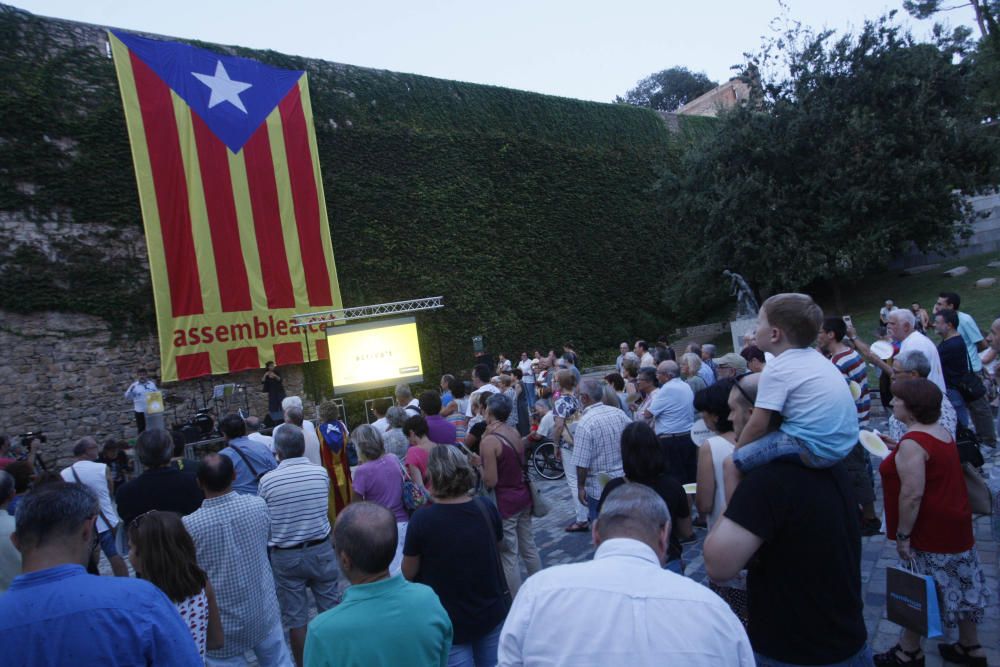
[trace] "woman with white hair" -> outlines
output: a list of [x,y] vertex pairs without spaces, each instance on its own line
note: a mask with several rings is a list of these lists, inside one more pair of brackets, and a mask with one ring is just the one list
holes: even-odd
[[679,360],[679,364],[681,376],[688,384],[694,393],[696,393],[707,387],[706,383],[699,373],[703,362],[698,355],[692,352],[682,354]]
[[386,454],[381,434],[374,428],[366,423],[355,428],[351,435],[351,441],[355,444],[361,463],[355,470],[353,476],[352,502],[363,501],[373,502],[390,510],[395,515],[399,536],[396,554],[390,566],[390,573],[393,577],[400,572],[402,557],[402,549],[409,519],[409,515],[403,503],[402,493],[403,479],[403,470],[401,464],[394,454]]
[[430,586],[437,594],[452,622],[454,633],[448,664],[481,667],[491,667],[497,664],[497,650],[500,632],[508,610],[508,595],[506,581],[498,563],[500,544],[503,538],[501,518],[496,507],[483,497],[469,495],[476,482],[476,476],[465,455],[456,446],[434,445],[428,458],[427,469],[433,491],[434,503],[414,515],[406,535],[402,571],[406,579]]

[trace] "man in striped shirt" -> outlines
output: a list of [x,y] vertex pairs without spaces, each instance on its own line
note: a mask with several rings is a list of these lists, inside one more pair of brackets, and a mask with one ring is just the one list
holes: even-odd
[[283,624],[288,629],[291,646],[297,664],[301,666],[309,616],[308,588],[312,591],[319,614],[336,605],[338,588],[338,567],[330,536],[331,529],[328,517],[329,478],[325,469],[312,463],[304,456],[305,442],[302,428],[286,423],[274,436],[274,445],[279,463],[276,469],[264,475],[260,480],[259,495],[266,502],[270,519],[270,538],[268,542],[273,573]]
[[[857,384],[857,390],[851,387],[857,409],[859,428],[863,429],[868,426],[871,401],[868,387],[867,372],[867,365],[858,352],[843,343],[847,329],[844,320],[838,317],[829,317],[824,320],[818,339],[818,346],[821,352],[828,356],[841,372],[847,383]],[[875,513],[874,504],[875,498],[873,480],[868,455],[864,448],[858,442],[844,461],[850,476],[857,503],[862,509],[862,535],[868,536],[880,534],[881,522]]]

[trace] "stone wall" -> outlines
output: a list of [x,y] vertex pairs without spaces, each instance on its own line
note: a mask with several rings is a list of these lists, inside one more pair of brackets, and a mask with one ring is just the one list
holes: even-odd
[[[57,468],[69,462],[74,441],[85,435],[131,439],[136,435],[132,404],[122,396],[133,379],[136,368],[144,365],[157,375],[159,355],[155,337],[150,336],[138,341],[116,340],[106,322],[98,317],[49,312],[24,315],[0,311],[0,379],[0,432],[13,436],[30,431],[43,431],[49,439],[42,452],[46,463]],[[180,397],[184,402],[176,410],[177,419],[184,422],[202,403],[202,388],[210,398],[213,382],[223,381],[206,378],[202,386],[196,381],[170,383],[161,387],[166,396]],[[245,384],[251,414],[264,416],[267,406],[266,395],[260,391],[261,371],[253,370],[225,376],[224,381]],[[303,377],[300,366],[281,369],[288,395],[303,395]],[[168,426],[174,421],[174,412],[168,404],[166,419]],[[307,417],[313,412],[313,406],[306,400]]]

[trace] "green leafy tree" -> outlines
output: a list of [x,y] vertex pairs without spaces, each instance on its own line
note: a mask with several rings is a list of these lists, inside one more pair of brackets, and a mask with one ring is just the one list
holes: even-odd
[[[690,293],[703,293],[703,285],[722,285],[721,270],[736,269],[763,293],[828,286],[834,291],[862,277],[868,270],[886,263],[910,242],[923,251],[953,248],[957,237],[968,236],[973,213],[962,195],[996,183],[998,152],[995,131],[981,123],[974,107],[969,69],[953,62],[952,54],[932,44],[917,44],[887,17],[864,25],[858,34],[835,38],[831,32],[814,34],[797,29],[775,40],[759,60],[768,64],[762,71],[783,70],[785,74],[764,84],[764,99],[759,107],[741,106],[720,116],[717,131],[686,155],[678,171],[664,178],[664,192],[673,233],[683,239],[684,276],[665,291],[667,303],[677,306],[690,302]],[[785,67],[775,69],[775,48]]]
[[715,88],[718,84],[710,79],[703,73],[694,73],[683,67],[673,67],[653,74],[641,80],[623,96],[616,97],[615,102],[647,107],[660,111],[671,112],[686,103]]
[[908,13],[918,19],[925,19],[930,18],[940,13],[960,9],[966,7],[970,8],[974,13],[977,24],[983,37],[997,31],[997,21],[1000,16],[1000,0],[968,0],[964,2],[945,2],[945,0],[904,0],[903,7]]

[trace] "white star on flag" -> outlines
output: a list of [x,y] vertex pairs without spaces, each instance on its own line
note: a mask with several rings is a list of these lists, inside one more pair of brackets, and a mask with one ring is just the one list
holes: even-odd
[[209,109],[223,102],[229,102],[244,113],[248,113],[238,94],[253,86],[249,83],[231,80],[221,61],[218,60],[214,76],[206,74],[192,72],[193,76],[211,89],[211,95],[208,105]]

